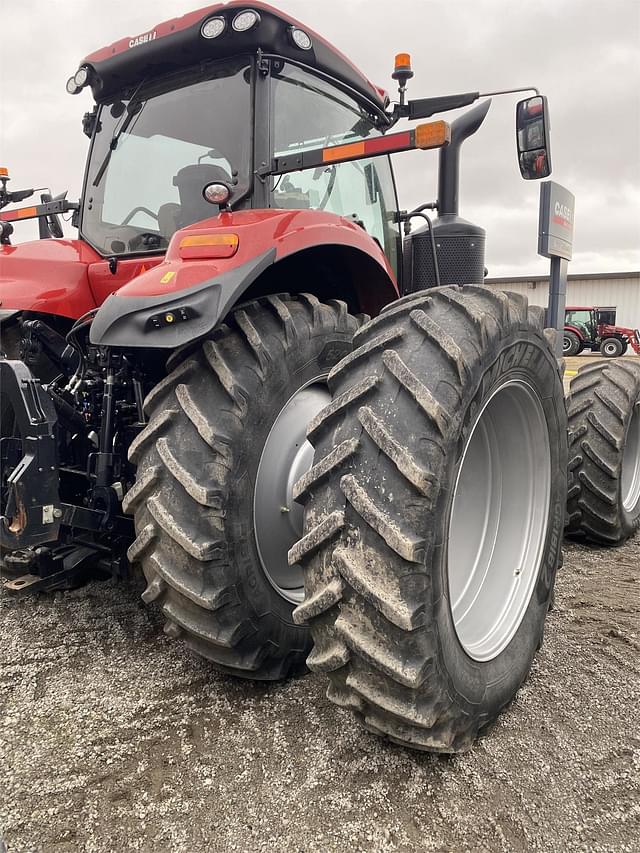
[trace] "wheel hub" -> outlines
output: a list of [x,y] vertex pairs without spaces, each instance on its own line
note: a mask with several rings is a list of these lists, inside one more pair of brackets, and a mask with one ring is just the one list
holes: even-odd
[[524,381],[514,380],[501,385],[483,406],[464,450],[455,486],[450,519],[447,568],[451,611],[457,635],[466,653],[475,660],[488,661],[498,656],[512,640],[527,610],[542,559],[548,524],[551,483],[551,460],[548,428],[540,399],[532,387]]
[[288,601],[299,603],[305,598],[302,571],[297,567],[289,567],[287,557],[288,551],[303,534],[303,508],[293,500],[293,488],[298,479],[313,465],[314,448],[306,439],[307,424],[330,402],[330,394],[326,386],[326,376],[321,376],[312,380],[301,388],[288,400],[275,419],[264,446],[257,471],[254,495],[254,530],[258,553],[266,576],[275,589]]

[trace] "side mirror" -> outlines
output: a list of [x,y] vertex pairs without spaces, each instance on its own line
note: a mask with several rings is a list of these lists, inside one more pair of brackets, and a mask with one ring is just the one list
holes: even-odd
[[519,101],[516,107],[516,134],[519,165],[522,177],[526,180],[534,180],[548,177],[551,173],[550,140],[550,130],[547,100],[546,96],[536,96]]

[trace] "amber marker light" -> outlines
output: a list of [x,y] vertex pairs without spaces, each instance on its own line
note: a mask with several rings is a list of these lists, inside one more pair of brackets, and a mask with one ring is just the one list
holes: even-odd
[[11,213],[18,219],[29,218],[36,217],[38,214],[37,207],[30,207],[26,208],[23,208],[8,212]]
[[448,144],[451,139],[451,134],[450,125],[445,121],[440,120],[428,123],[417,126],[414,131],[415,135],[415,144],[417,148],[424,150],[443,146]]
[[237,251],[239,244],[239,237],[233,233],[223,233],[221,234],[201,234],[185,236],[180,240],[179,249],[180,258],[187,259],[228,258],[233,256]]

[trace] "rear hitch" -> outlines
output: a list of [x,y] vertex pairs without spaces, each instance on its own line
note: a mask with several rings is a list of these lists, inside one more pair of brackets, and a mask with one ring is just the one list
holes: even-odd
[[42,547],[27,551],[19,551],[9,555],[5,559],[4,576],[2,580],[2,590],[17,595],[60,589],[71,588],[76,585],[88,571],[95,569],[99,561],[99,552],[91,545],[69,545],[52,550],[46,547]]

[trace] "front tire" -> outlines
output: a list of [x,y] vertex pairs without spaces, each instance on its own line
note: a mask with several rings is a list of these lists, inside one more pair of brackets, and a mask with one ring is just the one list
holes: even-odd
[[618,358],[624,354],[625,348],[623,341],[617,338],[606,338],[601,342],[600,353],[607,358]]
[[329,699],[353,711],[369,731],[416,749],[455,753],[469,748],[479,730],[494,720],[525,679],[539,645],[561,552],[566,490],[566,416],[562,382],[551,339],[543,329],[543,309],[529,307],[522,296],[471,286],[432,289],[389,309],[355,335],[356,349],[333,370],[329,380],[334,400],[310,426],[310,439],[316,446],[315,464],[296,488],[306,503],[305,534],[289,555],[304,566],[306,599],[293,615],[310,623],[315,646],[308,660],[309,668],[329,674]]
[[[302,598],[302,574],[288,568],[287,551],[302,530],[302,512],[291,500],[292,483],[311,464],[312,450],[305,451],[306,424],[329,398],[325,379],[333,365],[349,352],[358,322],[340,301],[322,304],[312,295],[291,296],[268,296],[240,307],[197,351],[183,359],[145,400],[150,423],[134,441],[128,454],[137,467],[137,481],[124,500],[125,510],[134,513],[137,537],[129,550],[130,561],[140,563],[148,584],[142,599],[161,606],[169,636],[178,637],[225,672],[252,679],[271,680],[302,670],[311,643],[308,629],[294,624],[291,611]],[[296,536],[295,510],[301,515]]]

